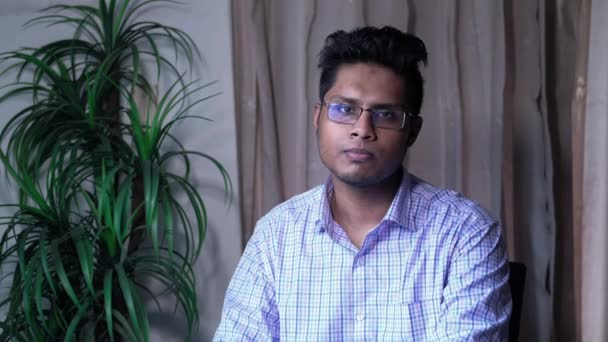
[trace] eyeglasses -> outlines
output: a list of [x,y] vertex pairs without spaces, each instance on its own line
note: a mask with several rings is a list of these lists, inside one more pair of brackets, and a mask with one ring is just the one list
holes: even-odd
[[374,127],[390,129],[402,129],[405,125],[406,117],[414,115],[410,113],[393,109],[375,109],[369,108],[365,109],[358,106],[346,103],[323,102],[319,104],[326,107],[329,120],[342,124],[355,124],[364,111],[369,111],[371,114]]

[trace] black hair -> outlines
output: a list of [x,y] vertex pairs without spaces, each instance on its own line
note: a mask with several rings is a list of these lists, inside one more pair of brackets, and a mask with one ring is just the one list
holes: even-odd
[[325,39],[325,44],[320,53],[318,67],[322,70],[319,85],[319,95],[322,102],[326,93],[334,84],[339,67],[344,64],[365,63],[372,63],[387,67],[401,77],[406,88],[405,101],[406,110],[415,115],[419,115],[423,97],[423,81],[419,68],[420,62],[427,64],[427,52],[423,41],[415,35],[403,32],[390,26],[385,26],[381,28],[371,27],[358,28],[348,32],[341,30],[331,34]]

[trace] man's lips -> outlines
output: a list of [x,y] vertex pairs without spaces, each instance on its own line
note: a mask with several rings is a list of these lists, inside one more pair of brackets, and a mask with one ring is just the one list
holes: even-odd
[[344,150],[344,152],[349,159],[354,162],[363,162],[369,160],[373,158],[373,154],[367,150],[363,149],[355,148],[350,148],[352,149],[348,149]]

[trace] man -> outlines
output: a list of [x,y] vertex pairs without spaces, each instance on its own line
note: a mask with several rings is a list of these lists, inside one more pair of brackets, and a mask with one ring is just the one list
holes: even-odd
[[331,174],[327,183],[288,200],[260,219],[227,291],[221,323],[215,335],[215,341],[402,341],[505,340],[511,307],[506,256],[499,225],[477,204],[452,191],[438,189],[407,173],[401,165],[407,150],[415,141],[422,124],[420,114],[423,92],[419,63],[426,63],[427,54],[423,42],[418,38],[390,27],[378,28],[367,27],[348,32],[340,31],[330,34],[320,55],[320,102],[314,109],[313,124],[317,131],[320,158]]

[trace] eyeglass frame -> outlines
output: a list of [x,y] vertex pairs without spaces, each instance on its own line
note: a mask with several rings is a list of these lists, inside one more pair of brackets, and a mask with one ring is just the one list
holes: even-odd
[[[408,111],[396,110],[389,110],[391,111],[404,114],[400,128],[382,127],[378,127],[373,120],[373,111],[387,111],[387,109],[371,108],[363,108],[363,107],[345,102],[339,102],[323,101],[316,104],[321,107],[326,107],[327,111],[327,118],[332,122],[340,124],[349,125],[354,125],[359,119],[363,113],[363,112],[368,111],[372,116],[372,121],[374,128],[400,130],[405,128],[406,117],[416,117],[417,115],[412,113]],[[352,123],[336,121],[331,119],[329,113],[329,106],[327,106],[332,104],[337,105],[349,105],[354,109],[358,109],[358,114],[355,119]]]

